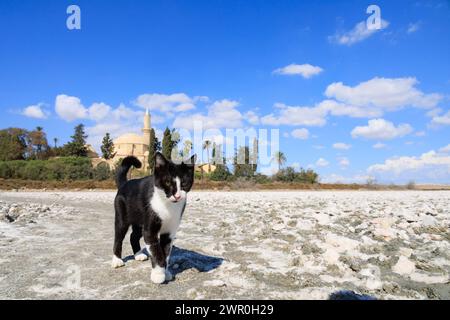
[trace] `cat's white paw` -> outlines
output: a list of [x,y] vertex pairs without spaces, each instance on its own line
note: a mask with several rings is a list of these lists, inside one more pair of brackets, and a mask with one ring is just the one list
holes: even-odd
[[122,259],[121,259],[114,255],[112,259],[112,260],[111,264],[112,268],[118,268],[124,266],[125,264]]
[[135,255],[134,258],[135,260],[140,261],[145,261],[149,258],[148,257],[145,253],[139,253]]
[[155,266],[152,270],[151,275],[151,279],[153,283],[159,284],[163,283],[166,279],[165,269],[161,267],[157,266]]
[[141,250],[134,255],[134,259],[138,261],[143,261],[148,260],[149,256],[146,254],[145,249],[143,249]]
[[171,272],[167,269],[165,271],[165,280],[167,281],[171,281],[173,278],[173,276]]

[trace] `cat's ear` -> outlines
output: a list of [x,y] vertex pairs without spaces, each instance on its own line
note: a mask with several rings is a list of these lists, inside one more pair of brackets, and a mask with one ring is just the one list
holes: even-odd
[[195,153],[190,159],[190,163],[191,165],[195,165],[195,164],[197,160],[197,156]]
[[158,168],[166,166],[167,162],[166,158],[159,152],[157,152],[155,156],[155,168]]

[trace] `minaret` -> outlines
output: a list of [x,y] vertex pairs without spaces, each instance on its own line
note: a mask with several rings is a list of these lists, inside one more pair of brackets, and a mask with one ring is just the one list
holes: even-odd
[[143,134],[145,142],[149,144],[150,142],[151,123],[151,117],[147,107],[144,117],[144,126],[142,129]]

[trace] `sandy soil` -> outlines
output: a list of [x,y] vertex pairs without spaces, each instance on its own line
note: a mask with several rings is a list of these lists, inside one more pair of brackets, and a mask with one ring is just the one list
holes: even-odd
[[[127,299],[326,299],[330,298],[393,299],[450,299],[450,191],[343,191],[233,192],[191,192],[169,265],[176,278],[167,284],[157,285],[150,282],[151,262],[138,262],[127,256],[125,267],[113,270],[110,266],[112,253],[113,217],[112,203],[115,192],[0,192],[0,299],[106,299],[110,298]],[[124,243],[124,255],[131,255],[128,237]]]

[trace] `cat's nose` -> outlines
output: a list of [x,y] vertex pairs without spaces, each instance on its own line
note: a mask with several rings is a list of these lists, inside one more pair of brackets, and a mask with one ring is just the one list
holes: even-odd
[[177,201],[181,198],[181,195],[179,194],[175,194],[174,197]]

